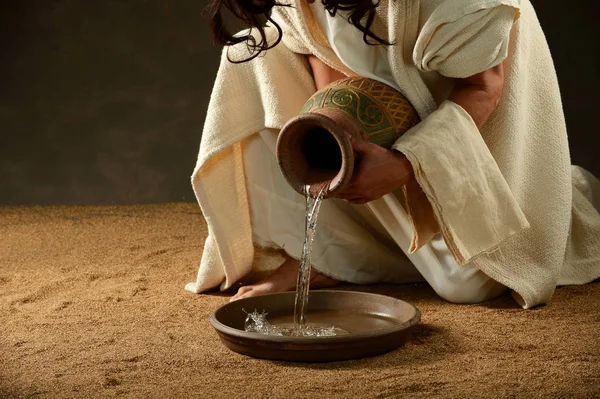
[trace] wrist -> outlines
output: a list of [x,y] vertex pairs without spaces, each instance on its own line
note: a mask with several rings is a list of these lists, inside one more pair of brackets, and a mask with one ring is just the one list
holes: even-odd
[[398,181],[398,187],[402,187],[408,183],[414,176],[414,172],[411,164],[404,154],[397,150],[392,150],[396,159],[397,164],[397,168],[394,168],[396,180]]

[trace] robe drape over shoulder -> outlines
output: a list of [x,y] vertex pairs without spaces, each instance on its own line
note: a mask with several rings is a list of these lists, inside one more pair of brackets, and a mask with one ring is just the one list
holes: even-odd
[[[548,301],[557,285],[589,283],[600,276],[600,216],[598,209],[600,185],[595,178],[579,168],[571,166],[566,131],[557,79],[550,53],[532,5],[526,0],[381,0],[372,30],[393,44],[385,48],[394,83],[418,111],[423,121],[397,140],[393,148],[405,154],[413,166],[417,183],[405,187],[407,210],[413,228],[410,252],[417,251],[439,232],[458,264],[474,263],[482,272],[513,290],[514,297],[525,309]],[[224,54],[209,107],[197,164],[191,180],[209,229],[197,280],[185,288],[196,293],[219,286],[224,289],[249,272],[255,255],[239,144],[252,134],[266,128],[278,129],[297,113],[316,89],[304,54],[313,54],[330,66],[350,76],[356,74],[340,61],[318,26],[308,4],[302,0],[291,0],[292,7],[277,7],[272,16],[285,32],[282,43],[249,63],[231,64],[226,57],[241,59],[248,57],[245,45],[230,47]],[[466,112],[435,89],[452,83],[451,79],[468,77],[505,62],[505,85],[502,100],[483,128],[479,130]],[[277,36],[274,28],[267,29],[271,41]]]

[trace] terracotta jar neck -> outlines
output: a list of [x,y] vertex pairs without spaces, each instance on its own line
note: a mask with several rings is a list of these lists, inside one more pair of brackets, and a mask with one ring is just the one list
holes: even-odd
[[281,172],[291,186],[298,192],[304,195],[305,186],[309,185],[311,194],[315,196],[325,186],[324,197],[331,197],[342,190],[351,179],[354,167],[354,152],[352,148],[352,139],[364,140],[364,132],[360,124],[340,110],[332,108],[322,108],[298,116],[289,121],[281,130],[277,143],[277,158]]

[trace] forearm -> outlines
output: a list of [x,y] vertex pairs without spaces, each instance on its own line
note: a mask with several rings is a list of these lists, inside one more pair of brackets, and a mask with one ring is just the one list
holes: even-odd
[[308,55],[308,60],[311,67],[313,73],[313,77],[317,90],[319,90],[333,82],[337,80],[345,78],[346,76],[340,72],[330,67],[326,64],[316,57],[312,55]]
[[454,102],[462,107],[471,117],[479,129],[485,124],[489,117],[496,108],[501,98],[504,81],[504,74],[503,65],[501,64],[493,68],[468,78],[458,80],[448,99]]

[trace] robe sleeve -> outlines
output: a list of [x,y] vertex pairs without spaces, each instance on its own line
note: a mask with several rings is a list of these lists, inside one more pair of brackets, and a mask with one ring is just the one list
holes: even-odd
[[[419,124],[398,139],[393,148],[403,153],[411,163],[415,174],[415,182],[403,188],[413,229],[410,253],[425,245],[436,233],[441,232],[448,247],[457,262],[462,265],[469,263],[481,255],[495,251],[508,238],[530,226],[472,118],[461,106],[447,100]],[[433,12],[421,29],[413,55],[417,67],[423,71],[436,71],[445,76],[456,78],[471,76],[501,63],[507,57],[510,32],[518,12],[518,0],[444,0]]]
[[465,78],[496,66],[507,58],[510,33],[513,25],[519,16],[519,0],[487,0],[483,1],[461,0],[445,0],[433,12],[423,25],[416,42],[413,53],[413,61],[419,70],[427,72],[436,71],[444,76],[452,78]]
[[392,147],[403,153],[411,163],[414,171],[415,183],[404,186],[404,192],[413,229],[410,252],[414,252],[427,243],[436,233],[441,232],[448,247],[458,264],[464,265],[487,253],[497,250],[502,242],[524,229],[529,228],[529,223],[526,218],[471,117],[461,106],[447,100],[435,111],[415,127],[406,133]]

